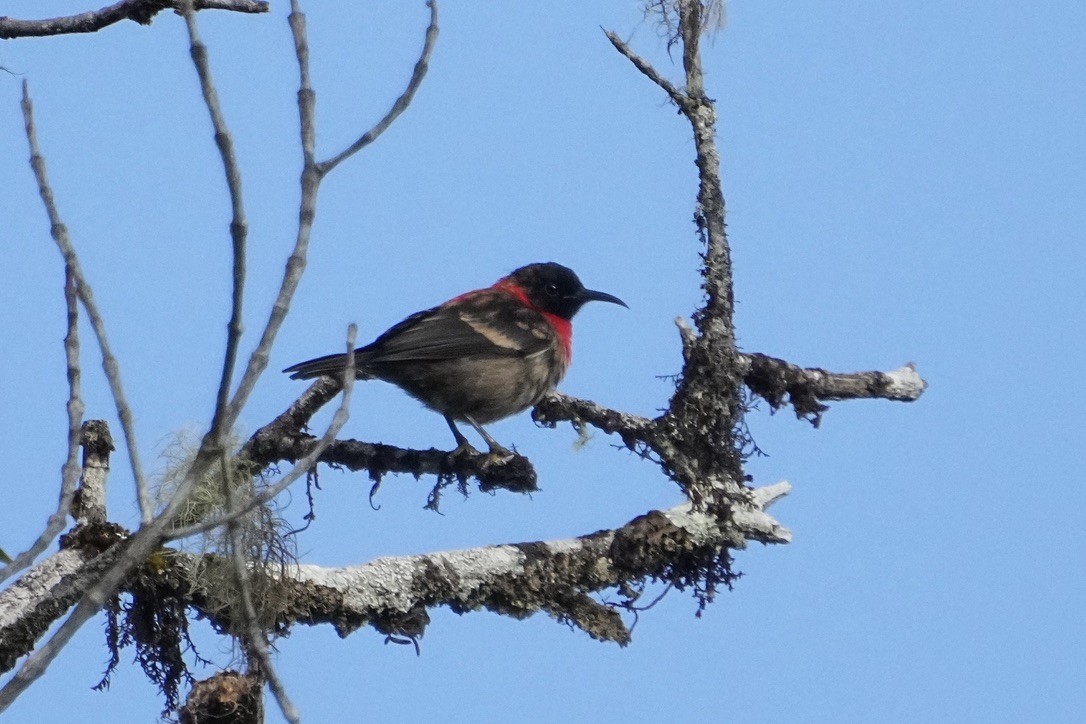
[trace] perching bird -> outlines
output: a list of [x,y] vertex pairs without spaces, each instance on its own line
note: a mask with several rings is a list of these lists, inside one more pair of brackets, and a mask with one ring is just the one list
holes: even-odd
[[[491,456],[506,457],[511,454],[485,431],[482,425],[522,412],[556,387],[571,361],[572,318],[587,301],[603,301],[628,306],[611,294],[586,289],[572,269],[549,261],[521,267],[488,288],[467,292],[431,309],[415,313],[386,331],[370,344],[355,350],[355,366],[360,379],[377,378],[396,385],[431,409],[444,416],[457,441],[456,453],[475,450],[454,423],[461,420],[472,426],[488,444]],[[347,363],[347,354],[333,354],[286,367],[292,379],[308,379],[324,375],[341,376]]]

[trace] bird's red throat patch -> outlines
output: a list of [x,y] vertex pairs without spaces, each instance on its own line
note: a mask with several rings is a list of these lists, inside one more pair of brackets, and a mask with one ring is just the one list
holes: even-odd
[[567,365],[572,359],[572,326],[571,321],[540,309],[531,301],[522,287],[506,277],[493,285],[493,289],[498,289],[508,293],[526,306],[542,315],[555,331],[561,341]]

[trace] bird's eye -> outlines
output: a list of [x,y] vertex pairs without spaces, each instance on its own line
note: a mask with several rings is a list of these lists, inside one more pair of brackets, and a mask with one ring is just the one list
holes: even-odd
[[552,283],[546,285],[544,289],[546,294],[550,296],[558,296],[559,292],[557,285]]

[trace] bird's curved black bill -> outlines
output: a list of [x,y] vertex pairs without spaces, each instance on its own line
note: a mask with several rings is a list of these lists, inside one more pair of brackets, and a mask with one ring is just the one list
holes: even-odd
[[600,291],[586,289],[582,293],[581,297],[584,302],[591,301],[599,301],[613,303],[624,307],[629,308],[627,304],[619,298],[611,294]]

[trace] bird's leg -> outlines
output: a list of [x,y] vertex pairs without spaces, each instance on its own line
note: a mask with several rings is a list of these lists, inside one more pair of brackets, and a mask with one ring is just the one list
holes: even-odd
[[480,425],[469,416],[465,415],[461,418],[472,426],[481,436],[487,443],[489,447],[489,458],[496,462],[504,461],[513,458],[515,454],[501,445],[490,436],[481,425]]
[[478,454],[478,451],[472,446],[468,440],[459,430],[455,424],[454,420],[449,416],[445,414],[445,418],[457,442],[457,446],[450,455],[457,456],[463,453],[471,453]]

